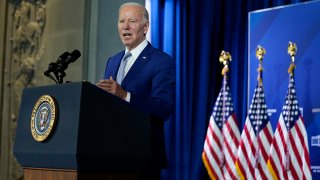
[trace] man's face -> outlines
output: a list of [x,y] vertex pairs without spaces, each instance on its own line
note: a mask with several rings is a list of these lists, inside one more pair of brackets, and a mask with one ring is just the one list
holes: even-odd
[[135,48],[140,43],[145,39],[145,35],[147,32],[149,25],[149,23],[144,21],[143,16],[144,9],[142,7],[134,6],[125,6],[120,9],[119,14],[118,27],[119,35],[123,44],[127,47],[129,51]]

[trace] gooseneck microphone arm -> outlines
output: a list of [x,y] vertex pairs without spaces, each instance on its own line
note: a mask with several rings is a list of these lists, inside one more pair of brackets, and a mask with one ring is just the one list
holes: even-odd
[[56,84],[59,84],[58,80],[57,80],[49,73],[50,74],[46,75],[48,77],[54,81],[55,81]]
[[64,72],[68,67],[69,64],[76,61],[81,55],[81,53],[77,50],[73,50],[75,51],[71,52],[65,60],[57,66],[57,68],[53,71],[59,84],[63,83],[63,79],[66,75],[66,73]]
[[[68,67],[69,64],[77,60],[81,55],[81,54],[78,50],[74,50],[74,51],[70,53],[68,52],[63,53],[58,59],[56,62],[51,62],[48,66],[48,71],[47,69],[44,73],[44,75],[50,78],[56,82],[57,84],[61,84],[63,83],[63,79],[66,75],[66,73],[64,72]],[[53,72],[55,77],[55,78],[49,73]]]
[[55,71],[57,69],[58,65],[62,63],[62,62],[66,60],[66,59],[69,55],[71,53],[67,52],[65,52],[59,56],[56,62],[53,62],[49,63],[48,68],[44,73],[44,75],[55,81],[58,85],[59,84],[57,79],[54,78],[50,73]]

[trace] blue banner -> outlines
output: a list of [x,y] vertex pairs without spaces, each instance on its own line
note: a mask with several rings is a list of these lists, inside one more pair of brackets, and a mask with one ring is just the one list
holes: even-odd
[[287,52],[288,45],[289,41],[296,43],[297,47],[297,54],[295,58],[296,69],[295,70],[295,79],[298,101],[308,135],[309,150],[311,167],[311,171],[314,179],[320,179],[320,0],[314,2],[304,3],[250,12],[249,15],[249,43],[248,92],[248,103],[250,103],[252,98],[257,81],[257,75],[258,61],[255,55],[257,46],[260,45],[265,48],[267,52],[262,63],[264,68],[263,75],[263,81],[267,106],[274,132],[275,131],[284,102],[288,87],[289,79],[288,69],[290,65],[291,59]]

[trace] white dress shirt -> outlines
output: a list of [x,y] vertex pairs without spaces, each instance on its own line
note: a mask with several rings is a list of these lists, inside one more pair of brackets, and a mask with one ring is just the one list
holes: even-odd
[[[132,56],[127,59],[127,63],[125,67],[124,74],[124,78],[128,72],[131,68],[134,63],[137,59],[141,53],[145,48],[148,44],[148,42],[145,38],[145,40],[141,42],[138,46],[130,51],[130,52]],[[127,95],[125,99],[128,102],[130,102],[131,95],[130,92],[127,92]],[[129,51],[126,47],[125,54]]]

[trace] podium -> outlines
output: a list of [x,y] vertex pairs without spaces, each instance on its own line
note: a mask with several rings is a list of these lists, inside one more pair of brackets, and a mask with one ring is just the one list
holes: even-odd
[[[117,179],[137,179],[139,173],[147,167],[152,155],[151,144],[151,131],[150,118],[142,113],[136,110],[128,103],[87,82],[76,82],[64,84],[30,88],[24,89],[21,102],[14,147],[14,153],[18,161],[24,169],[25,179]],[[31,118],[36,102],[43,95],[49,95],[55,100],[56,106],[56,116],[55,125],[51,131],[50,135],[43,142],[36,141],[31,132]]]

